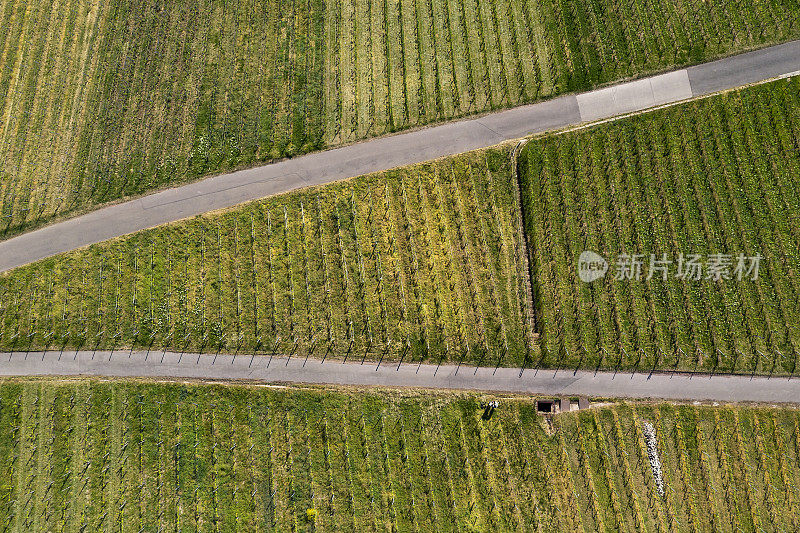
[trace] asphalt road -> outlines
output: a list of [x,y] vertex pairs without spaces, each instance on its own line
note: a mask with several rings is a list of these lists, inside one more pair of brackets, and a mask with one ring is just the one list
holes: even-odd
[[280,357],[183,354],[157,351],[146,352],[122,350],[113,352],[72,351],[22,352],[0,354],[0,376],[87,376],[214,379],[370,386],[413,387],[495,391],[548,395],[738,402],[800,403],[800,379],[714,375],[623,373],[562,370],[558,371],[527,369],[520,375],[520,369],[443,366],[389,363],[385,364],[310,360]]
[[800,40],[781,45],[666,74],[577,95],[572,95],[468,119],[379,138],[250,169],[217,176],[108,207],[0,242],[0,272],[54,255],[132,232],[259,198],[304,187],[420,162],[496,144],[528,135],[649,108],[800,71]]

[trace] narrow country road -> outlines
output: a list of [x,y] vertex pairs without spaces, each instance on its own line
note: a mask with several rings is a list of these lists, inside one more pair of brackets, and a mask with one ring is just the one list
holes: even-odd
[[800,378],[734,376],[689,374],[606,372],[526,369],[520,377],[520,368],[484,368],[428,365],[387,363],[326,361],[312,359],[260,356],[205,355],[120,350],[113,352],[72,351],[22,352],[0,354],[0,376],[68,376],[143,377],[159,379],[193,378],[198,379],[249,380],[277,383],[284,382],[368,386],[413,387],[494,391],[554,395],[641,399],[692,400],[738,402],[800,403]]
[[571,95],[473,118],[374,139],[343,147],[315,153],[255,168],[217,176],[108,207],[0,242],[0,272],[67,251],[150,227],[306,186],[327,183],[345,178],[411,164],[493,145],[532,134],[642,110],[800,71],[800,40],[669,73],[578,95]]

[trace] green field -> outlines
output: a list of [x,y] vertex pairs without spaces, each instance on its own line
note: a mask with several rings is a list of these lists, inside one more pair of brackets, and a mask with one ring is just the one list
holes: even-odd
[[[800,209],[800,81],[795,78],[742,90],[598,126],[537,139],[529,143],[521,153],[522,195],[530,253],[537,326],[544,351],[544,365],[672,367],[765,372],[794,372],[800,347],[800,234],[797,214]],[[707,279],[708,270],[699,281],[675,279],[676,264],[665,282],[660,272],[649,280],[616,280],[612,272],[589,285],[578,278],[578,255],[590,249],[611,260],[622,254],[645,254],[645,268],[649,268],[650,254],[678,261],[679,254],[730,254],[730,279]],[[763,256],[757,281],[735,274],[738,254]]]
[[[453,361],[510,366],[669,369],[795,374],[800,342],[800,237],[796,214],[800,208],[800,80],[782,80],[603,124],[535,138],[521,152],[519,162],[525,230],[523,235],[510,145],[282,195],[229,210],[143,232],[36,263],[0,276],[0,349],[139,348],[309,355],[319,357]],[[677,262],[680,254],[728,254],[728,279],[678,280],[674,263],[667,278],[646,279],[650,254]],[[642,280],[615,280],[614,264],[604,279],[586,285],[578,277],[578,255],[590,249],[613,261],[620,254],[642,254]],[[738,254],[761,256],[758,280],[735,274]]]
[[0,230],[5,237],[112,200],[206,175],[427,123],[530,101],[800,37],[800,4],[795,0],[732,0],[724,3],[699,0],[636,0],[631,2],[570,0],[343,0],[338,2],[257,0],[236,1],[4,0],[0,3]]
[[[787,531],[799,528],[800,440],[797,410],[776,408],[702,407],[666,404],[613,404],[547,419],[537,414],[531,398],[504,398],[491,420],[481,420],[480,401],[492,398],[474,395],[311,388],[282,388],[122,382],[3,380],[0,387],[0,522],[7,531],[131,531],[292,531],[303,530],[334,531]],[[646,424],[652,424],[662,467],[664,496],[659,494],[647,455]]]
[[40,262],[0,277],[0,349],[79,347],[169,347],[178,350],[273,352],[324,357],[359,357],[435,361],[444,359],[510,365],[521,365],[531,346],[529,294],[511,153],[507,146],[278,196],[230,210],[146,231]]

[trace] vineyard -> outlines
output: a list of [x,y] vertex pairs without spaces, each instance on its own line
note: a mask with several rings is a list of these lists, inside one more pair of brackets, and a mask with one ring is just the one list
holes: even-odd
[[[483,421],[480,396],[407,392],[163,384],[81,381],[4,381],[0,387],[0,470],[0,523],[5,531],[127,530],[426,531],[431,529],[481,531],[760,531],[796,530],[799,525],[797,487],[800,482],[800,437],[796,410],[636,404],[612,404],[545,420],[530,399],[504,398],[493,417]],[[658,492],[648,454],[646,429],[651,429],[662,469],[663,496]]]
[[301,356],[475,362],[511,365],[523,363],[531,343],[528,288],[521,241],[519,211],[509,148],[498,148],[278,196],[221,213],[212,214],[128,236],[19,269],[0,278],[0,345],[1,349],[134,347],[211,351],[277,353]]
[[[800,264],[797,218],[800,196],[794,177],[800,174],[800,81],[782,80],[585,129],[540,137],[527,144],[520,157],[524,217],[530,257],[530,284],[510,147],[491,149],[278,196],[230,210],[139,233],[37,263],[0,276],[0,350],[128,349],[278,354],[302,357],[471,363],[482,365],[694,370],[794,374],[800,345],[800,292],[795,265]],[[650,255],[676,262],[682,254],[706,257],[725,253],[732,261],[725,276],[678,279],[674,263],[670,275],[646,276]],[[578,257],[589,249],[612,261],[622,254],[641,255],[642,278],[618,280],[612,266],[604,279],[585,284],[578,276]],[[737,254],[762,257],[758,278],[734,275]]]
[[706,1],[637,0],[632,2],[568,0],[343,0],[339,2],[256,0],[237,1],[69,0],[62,2],[9,0],[0,4],[0,226],[4,238],[102,203],[225,170],[244,167],[418,125],[514,105],[799,37],[800,7],[796,0]]
[[[800,205],[800,80],[783,80],[594,127],[532,140],[521,153],[523,207],[530,249],[534,299],[545,364],[556,366],[654,367],[754,372],[795,372],[800,345],[800,302],[798,209]],[[603,279],[584,284],[578,277],[578,259],[583,250],[591,250],[612,261],[622,255],[642,254],[645,270],[654,257],[673,259],[672,274],[619,280],[612,268]],[[679,254],[729,254],[733,262],[716,277],[705,271],[701,279],[676,279]],[[758,277],[735,275],[736,255],[762,256]]]

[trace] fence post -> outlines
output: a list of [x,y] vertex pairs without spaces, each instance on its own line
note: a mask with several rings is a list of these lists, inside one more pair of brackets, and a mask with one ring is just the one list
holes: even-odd
[[753,372],[753,376],[756,373],[761,359],[767,357],[759,350],[757,349],[755,350],[756,354],[756,364],[754,365]]
[[396,371],[399,371],[401,365],[407,352],[410,348],[410,340],[408,336],[407,335],[406,341],[404,345],[401,353],[401,357],[399,361],[397,366]]
[[342,364],[345,364],[353,347],[354,342],[352,338],[351,337],[348,341],[348,346],[345,352]]
[[86,339],[86,334],[88,331],[88,325],[84,330],[81,335],[81,342],[76,348],[75,354],[72,360],[76,360],[77,358],[78,353],[80,349],[83,345]]
[[145,358],[145,363],[148,359],[149,355],[149,353],[153,345],[156,332],[154,329],[149,336],[149,341],[150,341],[148,345]]
[[69,336],[69,332],[68,331],[61,335],[62,341],[62,343],[59,355],[58,361],[60,361],[63,354],[64,349],[66,345],[66,340]]
[[188,338],[190,337],[191,333],[189,332],[184,336],[184,340],[179,357],[178,364],[180,364],[185,351],[187,346],[188,346]]
[[620,351],[617,364],[615,369],[615,373],[614,375],[615,377],[620,368],[622,363],[623,357],[623,353],[625,356],[625,358],[629,358],[627,353],[622,345],[620,345]]
[[658,366],[658,364],[660,360],[663,355],[663,351],[662,353],[659,349],[655,354],[655,359],[654,364],[651,370],[648,375],[648,380],[650,379],[652,375],[656,370]]
[[[11,349],[9,357],[9,361],[11,361],[14,352],[15,342],[12,342],[11,347]],[[17,332],[11,337],[11,341],[15,341],[15,339],[19,337],[19,332]]]
[[33,332],[29,332],[27,336],[29,340],[28,343],[28,347],[27,347],[25,356],[24,360],[27,360],[28,355],[30,350],[32,346],[33,338],[36,334],[35,329]]
[[498,359],[497,363],[493,372],[493,376],[494,376],[502,361],[506,358],[507,354],[507,350],[505,346],[502,347],[503,353],[502,357],[498,357]]
[[324,351],[323,357],[320,364],[324,364],[328,354],[332,352],[333,344],[334,343],[330,342],[328,344],[327,342],[325,353]]
[[726,357],[727,359],[727,355],[723,352],[717,347],[716,346],[716,351],[718,355],[717,358],[715,367],[712,370],[712,377],[714,373],[714,372],[718,367],[722,366],[722,362]]
[[706,355],[700,347],[697,347],[697,355],[698,355],[697,359],[695,363],[695,368],[692,373],[696,372],[699,364],[700,365],[705,360],[706,356]]
[[596,366],[594,375],[596,376],[600,368],[601,368],[606,355],[609,355],[605,347],[601,345],[600,354],[600,358],[599,358],[597,366]]
[[132,332],[131,341],[131,345],[129,353],[129,359],[131,358],[133,349],[134,347],[134,341],[137,336],[138,336],[139,332],[138,328],[137,330],[136,330]]
[[50,338],[54,335],[54,331],[50,331],[45,337],[45,338],[47,342],[44,347],[44,349],[42,355],[42,361],[44,361],[45,357],[46,354],[50,345]]
[[378,371],[380,367],[385,355],[389,348],[387,344],[382,351],[379,359],[378,364],[376,367],[376,372]]
[[262,348],[262,337],[259,335],[256,340],[256,343],[252,355],[251,353],[251,358],[250,362],[248,366],[250,368],[252,365],[255,356],[257,351]]
[[573,376],[575,376],[582,365],[587,354],[585,347],[581,344],[578,349],[581,353],[581,355],[573,373]]
[[310,348],[309,346],[306,351],[306,356],[302,366],[305,367],[307,361],[310,355],[316,347],[317,339],[316,333],[312,336]]
[[96,333],[95,338],[96,340],[91,360],[94,360],[96,353],[97,350],[102,340],[103,335],[105,334],[105,330],[101,330]]
[[675,364],[673,370],[673,375],[674,375],[675,370],[676,372],[680,362],[680,356],[686,357],[686,355],[684,351],[683,351],[681,347],[677,347],[676,359]]

